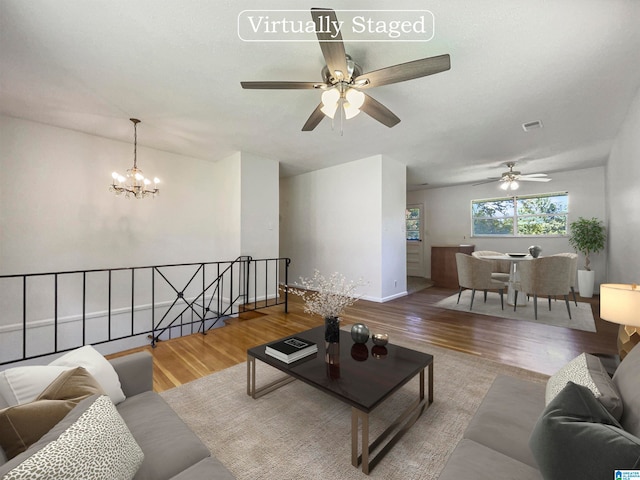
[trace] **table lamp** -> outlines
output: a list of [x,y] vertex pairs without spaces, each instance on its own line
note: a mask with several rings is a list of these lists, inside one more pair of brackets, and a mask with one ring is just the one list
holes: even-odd
[[600,287],[600,317],[607,321],[620,324],[617,344],[621,361],[625,356],[640,340],[640,290],[636,284],[602,284]]

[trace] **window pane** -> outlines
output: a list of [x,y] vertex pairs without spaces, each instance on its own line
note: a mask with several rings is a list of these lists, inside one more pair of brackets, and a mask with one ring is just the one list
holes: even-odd
[[419,232],[417,231],[407,231],[407,240],[420,240]]
[[417,220],[407,220],[406,225],[407,230],[410,231],[419,231],[419,221]]
[[513,235],[513,231],[514,223],[513,218],[504,218],[500,219],[473,219],[473,231],[474,235]]
[[496,199],[498,200],[480,201],[472,201],[472,214],[474,218],[491,218],[508,217],[514,215],[514,204],[513,199]]
[[406,210],[406,218],[407,220],[414,219],[419,219],[419,208],[409,208],[407,209]]
[[568,196],[564,194],[562,195],[546,196],[531,198],[518,198],[517,203],[517,207],[518,215],[537,214],[549,214],[568,213]]
[[526,216],[518,218],[518,233],[521,235],[565,235],[567,232],[567,215],[561,215],[556,216],[550,215],[545,215],[543,216]]

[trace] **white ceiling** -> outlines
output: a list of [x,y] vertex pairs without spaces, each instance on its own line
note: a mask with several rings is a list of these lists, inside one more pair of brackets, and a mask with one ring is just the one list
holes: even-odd
[[[506,0],[362,1],[309,2],[305,1],[117,0],[0,0],[0,109],[5,114],[132,143],[131,117],[139,117],[138,144],[213,161],[240,150],[279,160],[283,177],[380,154],[408,164],[408,188],[427,183],[430,187],[477,182],[505,171],[504,162],[521,159],[517,167],[524,173],[559,171],[605,164],[612,142],[640,85],[640,0]],[[349,41],[355,35],[344,32],[346,50],[366,71],[446,53],[451,56],[451,71],[367,91],[400,117],[401,123],[390,129],[362,113],[335,130],[327,118],[312,132],[301,132],[302,125],[319,102],[320,92],[309,90],[242,90],[240,81],[271,80],[320,81],[323,58],[317,42],[243,42],[237,35],[238,14],[246,9],[390,9],[429,9],[435,17],[435,36],[431,41],[409,43],[389,42],[367,43]],[[544,128],[525,133],[520,125],[540,119]]]

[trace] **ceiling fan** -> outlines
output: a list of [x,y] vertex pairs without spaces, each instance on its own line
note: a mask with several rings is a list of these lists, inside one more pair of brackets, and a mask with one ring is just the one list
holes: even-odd
[[[401,122],[399,118],[385,106],[361,90],[401,82],[442,72],[450,69],[450,58],[448,54],[417,60],[384,68],[363,74],[360,67],[346,52],[340,31],[335,28],[338,23],[335,11],[327,8],[311,8],[311,15],[315,24],[315,30],[326,65],[322,70],[322,82],[272,81],[258,81],[240,82],[243,89],[322,89],[322,101],[311,114],[301,131],[312,131],[326,115],[333,119],[337,111],[347,119],[352,118],[361,111],[390,128]],[[331,31],[326,31],[326,25],[331,25]]]
[[521,174],[521,172],[513,170],[515,166],[515,162],[507,162],[506,165],[509,169],[509,171],[501,173],[501,177],[491,177],[486,181],[473,184],[472,186],[475,186],[492,182],[497,181],[501,182],[500,188],[504,190],[515,190],[519,188],[519,182],[547,182],[551,180],[546,173]]

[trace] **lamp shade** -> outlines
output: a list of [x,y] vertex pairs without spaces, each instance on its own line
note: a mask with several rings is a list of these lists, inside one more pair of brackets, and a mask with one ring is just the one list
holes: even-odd
[[600,317],[605,320],[627,326],[631,326],[640,327],[640,290],[635,284],[631,285],[623,284],[602,284],[600,287]]

